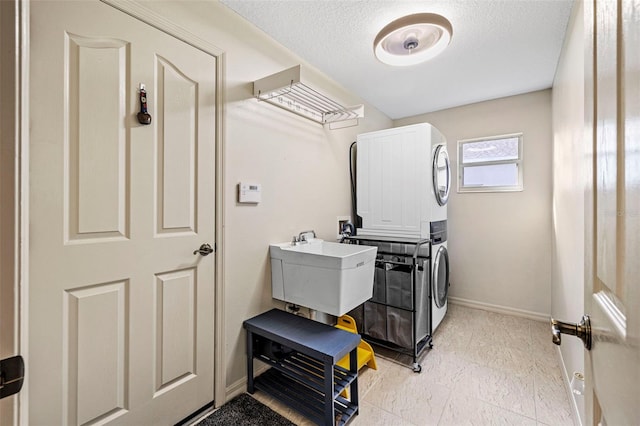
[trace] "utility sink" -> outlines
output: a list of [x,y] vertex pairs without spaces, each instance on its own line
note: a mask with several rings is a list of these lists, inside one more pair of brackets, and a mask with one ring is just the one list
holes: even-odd
[[270,249],[273,298],[337,316],[343,315],[372,297],[375,260],[377,251],[375,247],[329,242],[318,239],[311,239],[307,242],[270,244]]

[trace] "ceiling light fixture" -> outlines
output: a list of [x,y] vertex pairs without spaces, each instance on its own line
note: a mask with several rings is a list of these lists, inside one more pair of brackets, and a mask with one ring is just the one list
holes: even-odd
[[374,41],[374,54],[383,63],[396,66],[407,66],[417,64],[428,60],[440,54],[449,44],[453,33],[451,23],[441,15],[429,13],[421,13],[402,17],[390,23],[379,32]]

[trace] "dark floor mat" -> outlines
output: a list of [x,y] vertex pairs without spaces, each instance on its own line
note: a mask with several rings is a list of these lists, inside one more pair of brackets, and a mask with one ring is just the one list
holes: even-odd
[[247,394],[242,394],[225,404],[199,423],[198,426],[294,426],[296,425]]

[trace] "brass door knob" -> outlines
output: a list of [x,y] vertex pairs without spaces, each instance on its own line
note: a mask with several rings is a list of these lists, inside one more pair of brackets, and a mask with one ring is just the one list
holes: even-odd
[[582,340],[586,349],[590,351],[592,341],[590,319],[588,315],[584,315],[579,323],[568,323],[551,319],[551,329],[553,337],[552,340],[556,345],[561,345],[561,334],[575,335]]

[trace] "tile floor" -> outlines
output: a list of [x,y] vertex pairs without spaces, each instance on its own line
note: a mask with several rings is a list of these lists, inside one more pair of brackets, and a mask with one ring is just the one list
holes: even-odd
[[[421,358],[422,371],[419,375],[400,363],[410,363],[409,357],[381,351],[377,358],[378,370],[362,368],[359,378],[360,414],[349,424],[355,426],[385,425],[394,426],[447,425],[525,425],[574,426],[574,419],[564,384],[556,350],[552,343],[548,323],[468,308],[450,304],[447,316],[434,335],[434,348],[424,352]],[[298,425],[308,426],[313,423],[260,391],[256,391],[255,397]]]

